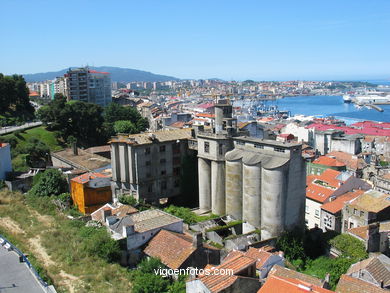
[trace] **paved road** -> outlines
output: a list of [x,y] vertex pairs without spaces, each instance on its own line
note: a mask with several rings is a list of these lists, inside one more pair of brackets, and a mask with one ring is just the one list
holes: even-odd
[[25,263],[20,263],[18,255],[12,251],[8,251],[0,245],[0,292],[3,293],[43,293],[47,292],[39,283]]
[[8,126],[1,128],[0,129],[0,135],[11,133],[17,130],[20,130],[29,128],[42,125],[44,123],[40,122],[31,122],[24,124],[20,126]]

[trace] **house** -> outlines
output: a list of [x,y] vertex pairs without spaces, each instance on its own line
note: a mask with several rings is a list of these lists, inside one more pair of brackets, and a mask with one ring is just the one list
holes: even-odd
[[107,227],[113,239],[119,240],[124,239],[126,243],[126,247],[128,251],[137,249],[148,242],[155,235],[161,230],[163,229],[179,233],[183,233],[183,220],[160,210],[154,209],[144,211],[123,216],[116,215],[104,214],[104,218],[103,221]]
[[380,288],[390,289],[390,258],[382,254],[366,259],[357,263],[353,264],[348,270],[346,274],[350,276],[369,283],[374,285]]
[[104,205],[103,206],[92,213],[91,214],[91,219],[95,221],[101,222],[103,225],[105,221],[104,219],[109,216],[115,216],[119,218],[120,219],[128,215],[139,212],[138,211],[138,210],[130,205],[120,204],[122,203],[118,202],[115,205],[108,203]]
[[80,212],[84,214],[89,214],[95,211],[105,204],[112,201],[112,194],[111,189],[110,178],[106,175],[99,173],[93,172],[89,172],[74,178],[70,179],[70,188],[72,199],[74,203],[77,207]]
[[360,178],[363,176],[363,170],[366,166],[366,164],[364,160],[355,155],[346,152],[338,151],[333,151],[327,154],[327,156],[331,158],[333,158],[345,164],[346,166],[346,170],[351,172],[353,173],[355,177]]
[[4,180],[6,179],[6,175],[7,173],[12,171],[11,154],[10,148],[10,144],[6,143],[1,143],[0,141],[0,180]]
[[366,248],[367,252],[379,252],[384,254],[389,255],[390,251],[390,242],[388,236],[390,232],[390,221],[386,222],[380,222],[372,223],[368,225],[349,229],[346,233],[353,236],[362,242]]
[[329,287],[328,280],[322,280],[315,277],[298,272],[278,265],[275,265],[270,271],[268,277],[275,277],[282,278],[299,280],[299,281],[303,282],[302,285],[306,283],[314,286],[317,288],[327,288]]
[[75,146],[71,148],[66,149],[59,151],[51,153],[51,158],[53,167],[62,168],[69,168],[78,169],[86,171],[94,171],[97,169],[109,166],[111,162],[110,159],[101,156],[93,153],[90,153],[84,150],[80,149]]
[[274,265],[278,265],[284,268],[285,262],[285,258],[284,260],[283,252],[272,253],[263,248],[258,248],[250,247],[246,252],[238,251],[233,251],[228,254],[224,259],[224,261],[228,261],[230,259],[240,255],[252,258],[252,259],[256,260],[256,267],[257,275],[259,276],[260,280],[264,280],[268,275],[269,271],[273,268]]
[[326,156],[320,156],[312,162],[307,163],[307,174],[320,175],[327,169],[332,169],[341,172],[346,171],[346,164],[334,158]]
[[320,175],[308,175],[307,178],[305,220],[309,229],[321,226],[321,206],[326,203],[337,198],[339,196],[347,192],[359,189],[368,190],[371,186],[362,180],[355,177],[351,174],[347,172],[341,172],[331,169],[327,169]]
[[189,267],[198,268],[203,268],[208,264],[218,265],[220,262],[220,250],[207,244],[202,244],[202,237],[201,233],[195,233],[191,235],[178,233],[165,230],[160,230],[149,242],[143,252],[148,256],[160,259],[161,262],[169,268],[174,269],[185,269]]
[[388,293],[389,291],[385,289],[380,288],[374,285],[356,278],[343,274],[340,278],[335,291],[337,293],[360,293],[364,292],[375,293]]
[[144,200],[148,202],[152,202],[157,203],[161,200],[181,195],[180,181],[184,172],[182,163],[186,157],[194,153],[188,149],[188,140],[192,138],[191,133],[191,129],[176,129],[174,130],[169,130],[129,135],[119,135],[111,139],[110,143],[111,147],[112,177],[111,188],[115,199],[123,195],[127,195],[132,196],[139,201]]
[[262,287],[256,292],[259,293],[300,293],[304,292],[321,293],[333,293],[335,292],[318,286],[313,284],[296,279],[288,278],[277,276],[271,275],[266,281]]
[[390,220],[390,199],[388,195],[375,190],[369,190],[358,197],[346,203],[343,208],[343,222],[342,233],[349,229],[368,225],[375,222],[379,222],[383,221]]
[[390,194],[390,173],[380,176],[375,176],[375,185],[374,189],[387,194]]
[[279,134],[276,138],[276,141],[286,142],[290,143],[291,142],[295,139],[295,136],[293,134],[285,133],[281,133],[283,134]]
[[342,224],[342,210],[345,203],[359,196],[364,193],[364,190],[355,190],[341,195],[335,199],[325,203],[321,207],[321,221],[320,228],[324,231],[335,231],[341,234]]
[[[259,280],[256,276],[256,260],[246,256],[241,255],[237,255],[215,267],[207,265],[204,270],[205,273],[199,276],[196,279],[186,282],[186,293],[200,293],[198,292],[207,293],[251,293],[256,292],[260,288],[260,284]],[[223,271],[225,273],[218,273]]]

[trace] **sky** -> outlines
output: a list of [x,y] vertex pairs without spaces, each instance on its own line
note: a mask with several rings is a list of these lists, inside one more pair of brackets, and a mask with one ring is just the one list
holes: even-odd
[[390,79],[390,0],[384,0],[309,0],[235,1],[223,0],[153,0],[68,0],[64,1],[42,0],[0,0],[0,72],[7,74],[19,74],[55,71],[74,66],[113,66],[136,69],[183,78],[199,79],[204,78],[220,78],[228,80],[289,80],[296,79],[315,80]]

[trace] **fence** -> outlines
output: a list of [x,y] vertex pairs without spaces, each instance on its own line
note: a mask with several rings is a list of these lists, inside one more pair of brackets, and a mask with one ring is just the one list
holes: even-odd
[[0,245],[4,246],[6,249],[11,250],[18,254],[21,259],[25,263],[36,278],[43,287],[46,292],[51,293],[56,293],[56,291],[53,286],[49,286],[41,277],[33,266],[25,255],[15,246],[2,235],[0,233]]

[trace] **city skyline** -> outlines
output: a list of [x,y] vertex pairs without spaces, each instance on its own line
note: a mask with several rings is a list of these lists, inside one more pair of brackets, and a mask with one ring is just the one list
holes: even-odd
[[388,50],[390,42],[385,36],[390,26],[390,3],[386,1],[365,2],[355,1],[316,3],[301,0],[299,5],[285,1],[274,3],[258,3],[254,1],[246,1],[241,5],[231,2],[214,1],[210,4],[204,1],[190,2],[171,1],[162,3],[156,1],[138,2],[117,1],[110,5],[104,1],[95,1],[94,5],[69,0],[66,6],[46,1],[17,1],[3,3],[4,10],[9,12],[0,18],[0,33],[6,41],[0,48],[2,72],[6,74],[23,74],[55,71],[72,66],[110,66],[137,69],[184,79],[196,79],[219,78],[226,80],[319,80],[390,79]]

